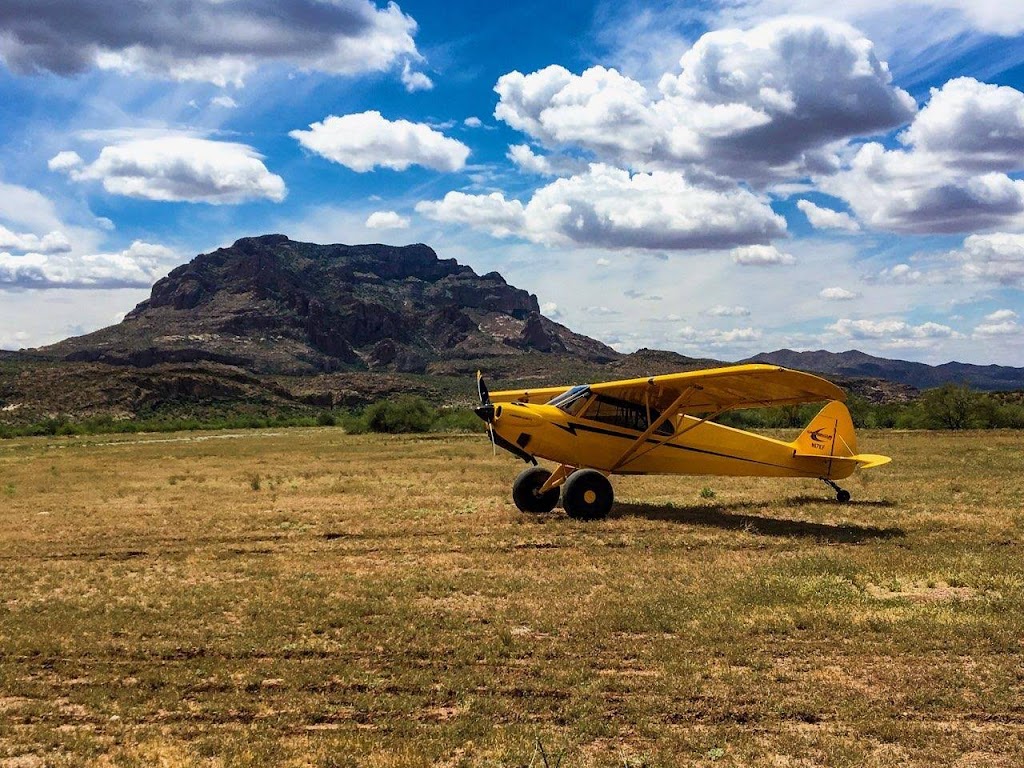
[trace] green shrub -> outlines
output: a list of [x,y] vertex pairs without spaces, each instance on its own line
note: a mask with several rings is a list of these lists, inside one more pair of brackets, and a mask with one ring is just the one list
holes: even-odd
[[472,410],[461,408],[443,408],[438,411],[431,428],[432,432],[478,432],[482,430],[483,423]]
[[406,395],[393,400],[378,402],[367,408],[364,414],[364,421],[369,431],[394,434],[401,433],[420,433],[429,431],[435,419],[435,413],[431,406],[421,397]]

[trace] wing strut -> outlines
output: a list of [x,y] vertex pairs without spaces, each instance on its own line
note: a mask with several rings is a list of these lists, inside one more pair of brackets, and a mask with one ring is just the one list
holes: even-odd
[[669,419],[676,415],[690,394],[701,387],[695,385],[685,388],[674,401],[661,414],[654,422],[650,423],[646,431],[642,433],[611,468],[608,473],[613,473],[626,463],[658,428]]
[[639,458],[673,439],[678,437],[725,412],[731,410],[731,407],[724,407],[708,414],[678,431],[649,447],[641,453],[632,455],[625,462],[622,458],[611,471],[616,471],[625,465]]

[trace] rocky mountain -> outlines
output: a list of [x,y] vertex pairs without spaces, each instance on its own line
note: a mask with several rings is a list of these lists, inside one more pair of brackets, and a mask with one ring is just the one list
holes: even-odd
[[932,388],[948,383],[967,384],[976,389],[990,391],[1024,389],[1024,368],[1018,368],[994,365],[982,366],[952,362],[936,366],[919,363],[875,357],[856,350],[834,353],[822,350],[801,352],[783,349],[772,352],[759,354],[744,361],[779,365],[835,377],[884,380],[920,389]]
[[122,323],[39,350],[42,355],[71,362],[93,362],[141,367],[173,363],[220,363],[258,373],[294,376],[347,371],[456,374],[475,369],[482,360],[493,359],[501,369],[508,360],[534,352],[604,364],[621,356],[605,344],[575,333],[540,314],[536,296],[508,284],[497,271],[481,276],[452,259],[441,259],[427,245],[320,245],[290,241],[284,234],[240,239],[230,247],[197,256],[155,284],[150,298],[129,312]]

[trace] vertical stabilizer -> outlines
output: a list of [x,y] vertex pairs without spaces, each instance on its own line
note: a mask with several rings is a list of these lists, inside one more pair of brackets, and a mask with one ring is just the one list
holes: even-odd
[[832,401],[825,406],[811,421],[800,436],[792,444],[796,455],[822,457],[852,457],[857,455],[857,443],[853,423],[848,410],[842,402]]

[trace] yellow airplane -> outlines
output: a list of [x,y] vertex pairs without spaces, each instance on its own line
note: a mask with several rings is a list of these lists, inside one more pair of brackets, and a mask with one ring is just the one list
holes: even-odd
[[[480,372],[477,376],[480,405],[474,412],[486,422],[491,442],[533,465],[524,470],[513,483],[513,501],[522,512],[548,513],[560,502],[570,517],[587,520],[606,517],[614,500],[610,474],[673,474],[818,478],[835,490],[838,502],[849,502],[850,494],[834,482],[850,476],[855,470],[888,464],[890,457],[858,453],[856,437],[843,390],[818,376],[775,366],[752,364],[578,386],[490,392]],[[794,442],[785,442],[712,422],[714,418],[730,410],[806,403],[829,401]],[[559,464],[553,472],[537,465],[537,456]]]

